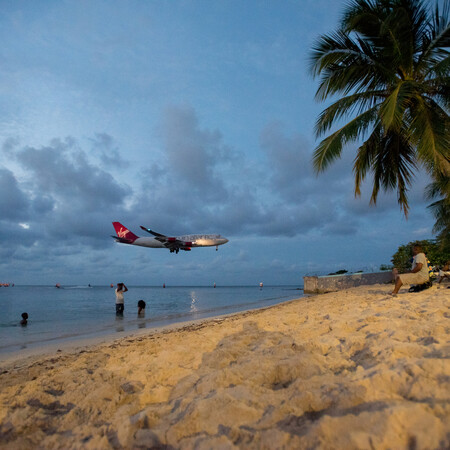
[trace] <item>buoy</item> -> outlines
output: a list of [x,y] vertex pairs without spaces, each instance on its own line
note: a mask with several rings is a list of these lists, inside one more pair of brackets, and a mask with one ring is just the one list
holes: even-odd
[[167,287],[166,286],[164,282],[163,284],[163,288]]

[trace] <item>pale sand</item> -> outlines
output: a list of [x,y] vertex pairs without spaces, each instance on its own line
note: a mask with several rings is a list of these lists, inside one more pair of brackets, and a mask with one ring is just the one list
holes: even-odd
[[149,448],[153,447],[213,449],[241,448],[434,449],[450,447],[450,290],[434,287],[420,293],[407,293],[404,288],[396,299],[388,296],[391,287],[378,285],[301,299],[265,309],[212,320],[182,328],[128,338],[75,351],[71,350],[2,365],[0,380],[0,447],[10,449],[45,448]]

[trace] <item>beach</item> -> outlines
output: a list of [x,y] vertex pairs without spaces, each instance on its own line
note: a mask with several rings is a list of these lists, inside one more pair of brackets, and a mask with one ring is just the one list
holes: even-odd
[[434,287],[418,293],[410,293],[404,288],[397,297],[390,297],[391,285],[373,285],[299,299],[257,310],[202,320],[88,346],[57,349],[47,354],[0,362],[0,448],[15,449],[44,448],[80,448],[87,449],[146,448],[217,449],[242,448],[433,449],[448,448],[450,444],[450,289]]

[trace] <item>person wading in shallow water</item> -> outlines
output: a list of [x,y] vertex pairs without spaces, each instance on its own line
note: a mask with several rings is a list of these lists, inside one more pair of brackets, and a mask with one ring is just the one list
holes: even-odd
[[28,315],[25,311],[24,314],[23,312],[21,316],[22,318],[21,322],[20,320],[20,325],[25,326],[27,325]]
[[125,283],[118,283],[115,291],[116,297],[116,315],[123,315],[124,309],[124,296],[123,294],[128,291],[128,288],[123,284]]
[[145,314],[146,303],[143,299],[139,300],[137,306],[138,304],[138,315],[144,316]]

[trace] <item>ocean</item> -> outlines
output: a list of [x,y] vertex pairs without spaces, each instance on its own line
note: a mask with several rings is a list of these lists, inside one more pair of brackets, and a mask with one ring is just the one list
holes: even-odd
[[[59,288],[52,286],[12,286],[0,288],[0,354],[14,353],[23,349],[28,349],[80,339],[126,333],[145,328],[151,328],[273,305],[303,296],[303,290],[296,286],[258,286],[208,287],[156,287],[128,286],[129,291],[125,293],[125,311],[123,316],[115,316],[115,293],[113,288],[104,286],[63,286]],[[137,303],[142,298],[146,303],[145,316],[137,316]],[[27,312],[29,317],[27,326],[20,326],[22,312]]]

